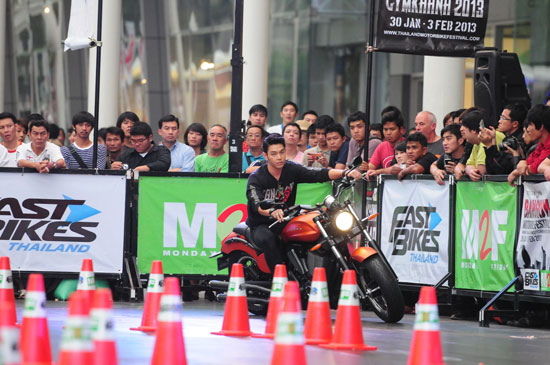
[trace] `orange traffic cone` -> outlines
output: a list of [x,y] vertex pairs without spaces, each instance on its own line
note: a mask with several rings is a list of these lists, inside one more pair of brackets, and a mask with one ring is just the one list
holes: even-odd
[[271,364],[274,365],[305,365],[306,361],[303,330],[303,323],[301,313],[299,288],[297,282],[292,281],[285,283],[283,307],[278,316],[275,340],[275,344]]
[[22,363],[43,364],[52,364],[52,359],[49,334],[45,308],[45,297],[43,276],[40,274],[29,275],[23,313],[22,327],[20,335],[20,343]]
[[413,335],[407,365],[425,364],[443,364],[443,360],[442,349],[439,330],[439,322],[437,301],[435,287],[427,286],[421,288],[419,300],[415,307],[416,315]]
[[278,264],[275,268],[268,308],[266,320],[265,334],[253,334],[252,337],[263,338],[274,338],[275,334],[277,319],[279,313],[282,308],[283,298],[283,292],[284,286],[288,280],[286,270],[286,265],[282,264]]
[[163,292],[164,280],[162,261],[156,260],[152,262],[151,271],[148,281],[147,290],[141,324],[138,328],[129,328],[132,330],[136,330],[146,332],[154,332],[156,329],[161,297]]
[[250,336],[254,333],[250,331],[246,291],[243,287],[244,281],[244,274],[242,264],[233,264],[224,312],[224,318],[222,328],[222,330],[218,332],[212,332],[212,334],[230,336]]
[[90,315],[92,326],[92,335],[94,350],[94,365],[118,365],[117,357],[116,344],[114,340],[113,329],[112,302],[112,295],[110,289],[104,288],[100,288],[95,291],[93,306]]
[[151,365],[186,365],[186,358],[181,318],[182,302],[180,291],[180,285],[178,279],[174,277],[170,277],[165,279],[165,289],[160,302],[160,309],[158,317],[158,326]]
[[93,268],[93,263],[91,259],[83,259],[77,287],[77,291],[82,291],[88,304],[88,306],[92,304],[95,288],[95,280]]
[[91,333],[91,325],[89,316],[90,312],[90,302],[87,300],[88,292],[78,290],[70,295],[69,300],[69,314],[62,337],[59,357],[58,361],[59,365],[71,365],[75,364],[84,365],[93,365],[93,350],[94,350]]
[[329,297],[325,269],[321,267],[316,267],[314,271],[305,322],[305,327],[304,336],[307,344],[316,344],[329,343],[332,338],[332,324],[330,314],[330,310]]
[[12,321],[12,310],[11,305],[5,302],[0,302],[0,357],[2,364],[11,365],[20,364],[19,339],[19,330]]
[[12,325],[15,325],[17,320],[16,315],[15,298],[13,286],[13,280],[10,263],[9,257],[5,256],[0,257],[0,302],[6,302],[10,309],[9,315],[9,319]]
[[324,348],[365,351],[366,350],[376,350],[377,347],[368,346],[364,344],[360,314],[359,302],[359,298],[355,271],[351,270],[346,270],[343,277],[339,299],[334,334],[331,343],[319,345]]

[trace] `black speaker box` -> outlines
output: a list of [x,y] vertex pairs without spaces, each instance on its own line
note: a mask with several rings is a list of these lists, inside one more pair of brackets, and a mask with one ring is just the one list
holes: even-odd
[[480,50],[475,53],[474,97],[474,102],[475,106],[483,109],[489,120],[484,124],[496,126],[503,108],[506,104],[517,103],[524,104],[526,108],[530,108],[531,103],[524,77],[517,54],[492,50]]

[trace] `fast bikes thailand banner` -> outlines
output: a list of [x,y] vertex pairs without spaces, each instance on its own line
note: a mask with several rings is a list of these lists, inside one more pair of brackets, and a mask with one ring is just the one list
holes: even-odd
[[516,253],[516,260],[518,267],[522,273],[524,284],[524,289],[528,290],[543,291],[550,291],[550,205],[549,201],[550,195],[550,182],[544,182],[540,183],[523,183],[524,191],[520,229]]
[[[217,260],[208,258],[211,254],[220,250],[223,239],[229,235],[237,224],[247,219],[246,179],[227,178],[181,177],[183,178],[169,177],[139,176],[138,221],[138,267],[141,272],[149,273],[152,260],[162,260],[164,272],[172,274],[227,274],[217,270]],[[300,184],[298,188],[296,204],[311,205],[322,201],[331,191],[331,184]]]
[[469,57],[474,54],[474,48],[483,46],[487,23],[489,4],[489,0],[438,0],[426,1],[404,0],[379,0],[378,22],[375,46],[378,50],[388,52],[429,55]]
[[125,176],[76,175],[62,174],[23,174],[19,173],[0,173],[0,256],[10,256],[12,270],[50,272],[80,272],[83,257],[93,259],[95,273],[121,273],[123,264],[126,184]]
[[380,242],[382,250],[401,282],[433,285],[443,278],[448,272],[449,229],[450,225],[449,202],[449,187],[447,182],[443,187],[439,185],[434,181],[409,181],[385,180],[383,189],[381,220],[381,238]]
[[455,270],[455,287],[465,289],[499,291],[514,278],[514,264],[513,260],[516,229],[516,215],[517,193],[516,188],[509,186],[507,182],[457,182],[456,205]]

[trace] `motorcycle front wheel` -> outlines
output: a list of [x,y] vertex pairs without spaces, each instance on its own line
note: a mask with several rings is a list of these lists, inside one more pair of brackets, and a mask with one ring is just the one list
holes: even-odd
[[366,289],[371,292],[367,297],[375,313],[379,318],[388,323],[395,323],[402,319],[404,312],[404,302],[402,293],[394,276],[386,267],[378,255],[373,255],[362,262],[357,264],[358,272],[358,283],[364,290]]

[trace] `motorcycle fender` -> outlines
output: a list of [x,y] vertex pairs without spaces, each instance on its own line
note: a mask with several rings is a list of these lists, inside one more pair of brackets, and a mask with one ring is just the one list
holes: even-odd
[[355,249],[351,256],[353,260],[357,261],[358,262],[362,262],[364,261],[371,256],[378,253],[377,252],[377,251],[371,247],[360,247],[356,249]]
[[[264,253],[258,254],[253,248],[245,244],[240,241],[236,241],[226,240],[222,246],[222,252],[228,256],[231,252],[238,251],[244,251],[256,260],[258,265],[258,268],[265,273],[269,274],[271,272],[267,264]],[[227,260],[226,256],[218,258],[218,267],[220,267],[220,260]],[[225,267],[229,266],[226,263]]]

